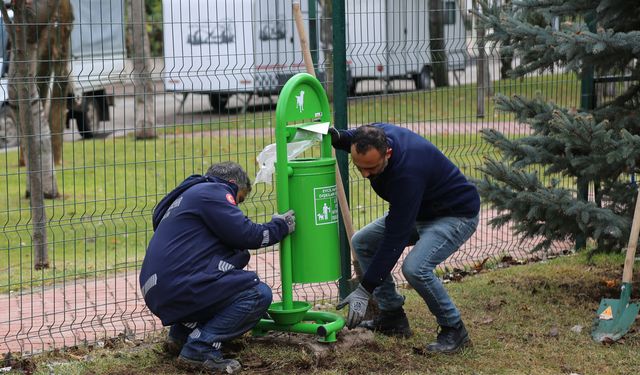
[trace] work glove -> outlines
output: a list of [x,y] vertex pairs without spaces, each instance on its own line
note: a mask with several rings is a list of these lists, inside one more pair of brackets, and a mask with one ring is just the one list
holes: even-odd
[[348,304],[349,306],[349,312],[347,318],[347,327],[351,329],[355,328],[364,318],[371,294],[360,284],[359,284],[357,288],[337,305],[337,309],[341,309]]
[[334,148],[335,148],[340,138],[340,134],[338,130],[333,127],[329,127],[328,132],[331,138],[331,143]]
[[279,219],[284,221],[287,225],[289,234],[293,232],[295,229],[295,214],[293,210],[289,210],[283,214],[274,214],[271,219]]

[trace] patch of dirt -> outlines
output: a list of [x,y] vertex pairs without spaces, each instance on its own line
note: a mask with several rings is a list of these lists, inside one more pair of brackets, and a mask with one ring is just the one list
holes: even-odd
[[302,370],[309,371],[316,369],[328,369],[332,368],[330,364],[334,362],[336,357],[343,353],[353,350],[360,350],[376,346],[373,332],[359,328],[352,330],[344,330],[338,333],[337,341],[333,343],[320,343],[315,336],[300,334],[272,332],[264,337],[251,339],[253,345],[284,347],[288,345],[304,354],[295,358],[289,358],[279,363],[267,363],[261,358],[247,356],[248,353],[243,353],[242,365],[247,371],[270,372],[277,369],[281,373],[298,373]]
[[[584,300],[598,302],[604,298],[620,298],[620,291],[622,274],[622,270],[618,269],[594,269],[590,267],[585,267],[585,274],[589,272],[589,277],[572,277],[570,274],[563,278],[554,275],[549,277],[523,275],[519,275],[517,279],[512,280],[514,287],[532,294],[546,293],[552,290],[556,290],[564,294]],[[632,282],[632,290],[640,291],[640,280],[636,280]]]
[[18,371],[24,374],[32,374],[35,370],[37,365],[35,361],[31,358],[23,358],[19,356],[14,356],[10,351],[4,355],[1,367],[10,368],[13,370]]

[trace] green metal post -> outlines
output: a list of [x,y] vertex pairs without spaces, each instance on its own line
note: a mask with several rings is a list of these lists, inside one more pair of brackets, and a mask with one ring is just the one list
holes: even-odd
[[[282,288],[282,300],[284,309],[289,310],[293,308],[291,260],[291,241],[290,236],[286,236],[280,243],[280,265]],[[289,199],[288,173],[276,173],[277,197],[278,212],[283,213],[289,210],[290,206]],[[288,166],[287,153],[287,141],[288,131],[286,127],[282,126],[276,126],[276,146],[277,154],[276,161],[278,166]]]
[[[333,32],[333,62],[334,123],[334,127],[338,129],[347,129],[348,116],[347,109],[347,77],[346,52],[345,2],[342,0],[333,0],[332,4],[333,8],[332,26]],[[339,293],[342,298],[346,297],[351,291],[349,283],[351,276],[351,262],[349,245],[344,224],[340,220],[339,234],[340,232],[340,244],[342,276],[339,281]],[[349,172],[347,154],[342,151],[336,151],[337,164],[341,174],[347,199],[349,199]]]
[[[594,69],[593,66],[584,66],[582,71],[581,82],[581,102],[580,106],[582,111],[589,111],[593,109],[595,105]],[[578,199],[584,201],[588,201],[588,189],[589,181],[579,177],[577,183]],[[576,241],[575,246],[576,250],[582,249],[586,247],[586,237],[583,233],[576,236]],[[590,31],[595,31],[595,17],[591,15],[586,17],[586,21]]]

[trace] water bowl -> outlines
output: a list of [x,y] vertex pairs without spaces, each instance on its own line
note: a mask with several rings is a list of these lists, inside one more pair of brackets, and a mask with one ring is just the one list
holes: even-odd
[[268,310],[269,314],[273,320],[277,325],[292,325],[298,323],[302,321],[307,311],[311,308],[311,304],[301,301],[293,301],[293,305],[291,309],[284,310],[283,303],[281,302],[276,302],[271,304]]

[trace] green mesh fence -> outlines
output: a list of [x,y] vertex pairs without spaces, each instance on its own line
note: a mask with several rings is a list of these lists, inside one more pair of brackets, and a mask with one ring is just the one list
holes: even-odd
[[[55,24],[45,27],[27,60],[3,53],[6,68],[0,82],[0,233],[0,351],[31,353],[65,346],[98,342],[120,334],[141,336],[162,328],[145,306],[138,287],[138,272],[152,231],[151,214],[156,203],[188,175],[204,173],[213,162],[232,160],[241,163],[253,178],[257,171],[256,156],[274,140],[274,112],[278,91],[290,76],[305,69],[289,0],[146,0],[146,9],[136,0],[129,7],[121,0],[71,0],[73,20],[60,13]],[[301,3],[316,72],[330,94],[334,111],[348,117],[335,120],[351,127],[372,122],[391,122],[427,137],[472,178],[481,178],[477,168],[493,150],[479,137],[479,129],[496,128],[514,138],[528,134],[527,127],[494,110],[492,93],[538,95],[566,107],[579,107],[580,82],[574,74],[561,69],[520,79],[505,78],[506,67],[518,65],[518,58],[502,60],[494,46],[481,43],[480,33],[464,1],[318,1]],[[516,258],[540,257],[545,254],[530,254],[536,240],[521,241],[506,228],[494,229],[487,223],[497,212],[483,204],[478,232],[445,263],[444,273],[456,268],[469,269],[482,262],[498,262],[505,256]],[[33,136],[18,130],[18,107],[27,100],[9,93],[8,79],[15,66],[36,64],[37,79],[15,78],[14,84],[38,87],[45,115],[36,117]],[[57,198],[44,200],[47,268],[35,269],[36,253],[32,199],[27,197],[28,160],[37,160],[44,195],[55,187]],[[348,166],[351,210],[356,229],[384,214],[387,207],[352,166]],[[241,208],[255,222],[267,222],[276,211],[274,184],[259,183]],[[280,298],[278,251],[277,246],[253,251],[249,267],[274,289],[274,301]],[[320,304],[338,301],[339,281],[327,283],[294,285],[294,298]],[[37,157],[30,159],[18,150],[17,144],[37,144]],[[330,12],[345,7],[344,25]],[[553,251],[570,248],[573,244],[558,244]],[[5,47],[8,39],[7,27],[2,27]],[[335,61],[333,57],[346,55],[346,61]],[[402,282],[398,267],[393,274]],[[66,0],[60,0],[62,14]]]

